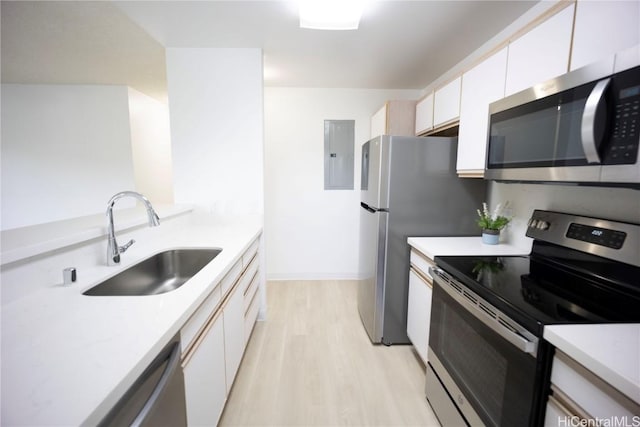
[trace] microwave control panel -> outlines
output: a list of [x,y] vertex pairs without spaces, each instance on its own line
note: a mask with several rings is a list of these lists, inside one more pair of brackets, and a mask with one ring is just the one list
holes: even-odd
[[637,160],[640,138],[640,66],[614,76],[613,93],[614,101],[611,139],[603,160],[603,164],[635,164]]

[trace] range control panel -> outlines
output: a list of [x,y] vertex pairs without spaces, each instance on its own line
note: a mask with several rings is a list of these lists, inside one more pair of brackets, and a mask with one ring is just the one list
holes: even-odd
[[616,249],[620,249],[623,245],[625,239],[627,235],[625,232],[584,225],[577,223],[571,223],[567,232],[566,237],[611,248]]
[[535,210],[528,223],[526,236],[532,238],[589,253],[640,267],[640,224],[628,223],[549,211]]

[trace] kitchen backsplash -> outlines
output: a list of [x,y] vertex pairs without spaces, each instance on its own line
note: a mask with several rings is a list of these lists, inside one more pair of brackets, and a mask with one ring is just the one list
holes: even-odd
[[503,233],[502,241],[518,244],[529,244],[530,239],[525,236],[527,223],[534,209],[540,209],[570,213],[636,223],[640,223],[640,190],[616,188],[558,185],[534,184],[509,184],[493,182],[489,185],[489,201],[491,206],[509,199],[514,219]]

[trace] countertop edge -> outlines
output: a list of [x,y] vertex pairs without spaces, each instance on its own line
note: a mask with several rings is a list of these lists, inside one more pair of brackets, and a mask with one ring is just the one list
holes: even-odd
[[[70,246],[106,236],[105,218],[103,213],[84,217],[2,231],[2,250],[0,254],[0,266],[40,255]],[[145,224],[147,220],[141,208],[131,208],[116,211],[116,215],[124,217],[118,221],[117,232],[126,231]],[[191,212],[194,208],[189,205],[172,205],[170,206],[160,206],[156,209],[161,221]],[[43,240],[33,241],[31,235],[50,234],[50,230],[59,227],[64,230]],[[15,244],[15,240],[28,242],[25,244]],[[72,224],[83,224],[78,226]]]
[[[608,348],[614,354],[617,349],[603,342],[602,335],[596,331],[605,325],[608,330],[605,336],[611,338],[611,330],[617,328],[629,328],[637,333],[640,339],[640,324],[614,324],[598,325],[553,325],[545,327],[543,335],[544,339],[609,384],[636,403],[640,405],[640,378],[632,379],[618,370],[620,366],[608,362],[590,354],[590,350],[581,344],[579,339],[576,339],[575,329],[579,328],[584,331],[582,335],[590,337],[591,345],[600,348]],[[640,362],[640,346],[636,350],[636,355],[631,357]]]
[[508,243],[502,243],[495,245],[489,245],[482,243],[481,236],[471,236],[467,237],[408,237],[407,244],[433,260],[437,256],[507,256],[528,255],[531,251],[531,246],[519,246]]

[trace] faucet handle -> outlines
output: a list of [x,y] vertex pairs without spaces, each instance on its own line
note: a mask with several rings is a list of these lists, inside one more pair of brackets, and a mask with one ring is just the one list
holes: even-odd
[[124,253],[129,247],[135,243],[135,241],[136,240],[132,239],[122,246],[119,247],[118,250],[119,253]]

